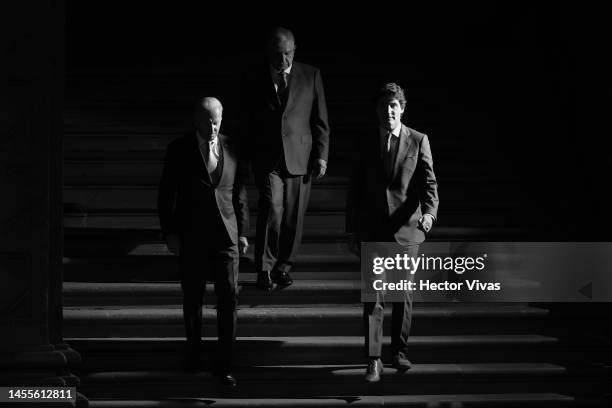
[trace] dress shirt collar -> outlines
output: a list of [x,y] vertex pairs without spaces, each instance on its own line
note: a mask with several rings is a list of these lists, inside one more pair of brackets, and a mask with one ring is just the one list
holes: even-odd
[[[196,134],[198,141],[198,145],[200,146],[204,145],[208,145],[209,141],[210,140],[206,139],[199,134],[199,131],[196,130]],[[218,142],[218,136],[215,136],[214,140],[213,138],[213,145],[216,145]]]
[[[277,78],[280,74],[279,71],[270,65],[270,71],[273,77],[273,78]],[[291,64],[290,66],[282,71],[289,75],[292,69],[292,65]]]
[[[394,136],[399,138],[401,131],[402,125],[400,121],[399,127],[398,125],[395,129],[394,128],[391,132],[393,135]],[[379,132],[380,136],[385,138],[389,135],[389,131],[388,130],[381,127],[379,127]]]

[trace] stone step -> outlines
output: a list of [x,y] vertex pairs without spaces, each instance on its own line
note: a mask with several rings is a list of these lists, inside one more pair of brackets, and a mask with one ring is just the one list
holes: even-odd
[[[150,175],[157,174],[161,169],[166,146],[172,141],[188,131],[190,125],[177,127],[160,124],[156,126],[131,125],[123,121],[111,125],[104,123],[90,123],[81,127],[66,127],[64,138],[64,147],[66,163],[66,173],[68,177],[75,172],[80,173],[95,165],[109,167],[126,166],[147,166],[152,167]],[[478,143],[474,140],[457,137],[448,138],[436,137],[434,124],[428,126],[432,133],[430,140],[434,156],[436,171],[441,171],[443,176],[451,176],[470,174],[485,176],[492,173],[513,177],[517,176],[516,167],[506,162],[511,159],[506,155],[480,154],[485,149],[490,152],[495,152],[495,146],[486,146],[491,140],[483,140]],[[335,174],[339,168],[345,169],[351,158],[354,147],[356,132],[361,132],[362,126],[355,122],[344,129],[340,126],[334,126],[334,133],[330,140],[330,157],[328,172]],[[90,120],[97,121],[105,114],[100,114]],[[146,119],[151,118],[151,112],[146,112]],[[339,174],[349,175],[346,171]]]
[[[152,212],[156,211],[158,188],[157,184],[149,185],[131,185],[125,179],[123,184],[111,185],[65,185],[63,192],[63,199],[64,207],[72,212],[120,211],[145,211]],[[515,188],[508,183],[477,180],[462,180],[452,184],[448,183],[445,187],[445,198],[444,203],[445,213],[454,210],[464,210],[467,202],[473,203],[470,207],[484,211],[488,210],[493,212],[521,205],[510,192]],[[344,211],[346,206],[348,183],[348,179],[343,177],[336,177],[328,179],[324,178],[325,182],[317,182],[312,187],[309,203],[308,211]],[[256,211],[259,194],[254,185],[249,185],[247,189],[250,209]]]
[[[77,234],[68,234],[65,239],[64,281],[101,282],[158,282],[178,280],[178,259],[167,250],[166,245],[160,241],[159,233],[145,234],[141,232],[134,234],[122,232],[95,234],[88,231]],[[298,279],[321,279],[321,275],[328,279],[358,279],[360,270],[359,257],[349,252],[344,242],[305,242],[301,246],[292,272]],[[245,257],[241,258],[240,267],[241,275],[255,272],[253,261],[254,246],[252,241]]]
[[[133,212],[117,212],[113,211],[103,212],[98,211],[86,212],[77,211],[79,212],[64,211],[64,227],[67,229],[82,229],[86,230],[95,229],[127,229],[156,231],[160,231],[158,214],[154,212],[137,211]],[[312,239],[323,239],[331,237],[338,237],[344,235],[345,226],[344,223],[344,214],[340,212],[320,212],[307,214],[304,221],[305,225],[304,235],[308,236]],[[256,216],[251,213],[251,229],[248,236],[255,237]]]
[[[82,258],[74,250],[82,248],[75,244],[81,242],[84,246],[97,246],[101,249],[97,253],[99,259],[110,259],[112,254],[107,253],[103,241],[124,240],[126,247],[131,246],[130,254],[136,256],[140,259],[146,256],[172,256],[163,243],[160,232],[143,230],[104,230],[86,229],[76,230],[72,229],[65,232],[66,256],[77,260]],[[302,258],[300,262],[312,262],[317,260],[333,264],[350,262],[352,263],[359,262],[359,257],[349,252],[345,240],[341,242],[327,241],[314,241],[302,243],[298,256]],[[250,245],[246,255],[250,257],[254,251],[254,245]]]
[[[271,292],[263,292],[255,287],[256,274],[241,274],[239,284],[239,299],[241,305],[285,304],[304,304],[311,301],[313,305],[320,304],[352,304],[360,302],[360,285],[359,274],[355,274],[358,279],[331,280],[327,275],[317,274],[325,279],[313,280],[303,280],[303,274],[297,273],[292,274],[295,282],[290,286],[285,288],[277,287]],[[149,283],[83,282],[63,282],[63,305],[68,306],[100,306],[169,305],[182,305],[182,294],[179,282],[167,283]],[[215,298],[213,285],[209,284],[204,297],[210,299]]]
[[[567,393],[587,387],[593,379],[585,376],[580,379],[568,375],[568,369],[560,365],[545,363],[478,363],[474,364],[419,364],[407,371],[401,373],[387,366],[380,383],[368,384],[363,381],[365,365],[338,365],[258,366],[245,368],[235,372],[239,385],[229,395],[246,398],[310,398],[314,396],[397,395],[476,393],[511,393],[522,392],[535,393],[562,392]],[[82,393],[95,399],[104,398],[208,398],[228,395],[228,391],[215,383],[208,371],[194,374],[177,371],[119,371],[79,373]]]
[[[160,83],[150,79],[136,84],[125,78],[117,78],[113,80],[93,80],[88,78],[78,82],[79,88],[70,90],[70,101],[72,106],[78,104],[86,109],[94,109],[108,106],[116,108],[125,104],[128,108],[141,109],[158,107],[162,109],[171,109],[171,112],[184,105],[190,106],[194,92],[194,88],[209,89],[215,93],[228,94],[227,81],[237,82],[237,78],[230,75],[212,75],[206,81],[199,78],[192,78],[188,80],[174,80],[167,78],[159,78]],[[361,93],[338,84],[335,78],[331,84],[326,74],[326,98],[328,106],[332,105],[335,110],[348,110],[344,103],[351,103],[371,104],[371,100],[361,88]],[[410,99],[406,103],[407,108],[426,107],[425,101]],[[221,98],[225,106],[234,105],[237,101]],[[342,94],[329,93],[330,88],[335,91],[342,90]],[[70,111],[77,111],[71,106]],[[72,85],[77,83],[70,79]],[[190,112],[182,112],[188,116]],[[143,85],[148,83],[148,89]],[[233,112],[232,117],[237,115]],[[343,94],[346,89],[347,94]],[[95,95],[90,94],[95,91]]]
[[[256,273],[239,273],[239,303],[243,306],[310,304],[315,305],[355,304],[361,302],[361,280],[359,272],[355,272],[352,279],[347,276],[340,276],[345,279],[335,279],[322,272],[292,274],[295,283],[288,287],[275,286],[269,293],[256,288]],[[63,286],[63,305],[73,307],[108,306],[165,306],[182,305],[182,294],[178,279],[174,282],[65,282]],[[515,292],[517,299],[532,288],[539,288],[539,283],[516,279],[518,280],[504,282],[504,291],[506,297]],[[413,299],[414,302],[434,302],[455,301],[449,292],[445,298],[444,293],[438,294],[416,292]],[[204,296],[211,305],[217,303],[212,284],[207,286]]]
[[[133,257],[104,259],[74,258],[66,258],[64,265],[64,283],[110,283],[163,284],[167,283],[174,284],[179,281],[178,260],[173,257],[149,257],[143,256],[139,261]],[[314,280],[321,281],[323,277],[326,281],[353,281],[360,278],[359,265],[354,262],[339,264],[332,269],[329,264],[320,264],[316,262],[309,262],[305,264],[295,265],[291,273],[296,283],[300,281]],[[243,260],[240,270],[240,279],[245,282],[245,290],[255,298],[259,299],[265,296],[286,296],[281,290],[275,289],[270,293],[259,296],[254,293],[252,287],[256,278],[254,265],[250,262],[247,266]],[[122,301],[120,295],[113,300],[118,302]],[[125,301],[130,301],[127,297]]]
[[[89,94],[89,100],[79,100],[72,94],[67,102],[64,117],[67,130],[89,126],[94,129],[105,126],[109,128],[123,126],[155,127],[155,125],[164,126],[170,130],[175,130],[178,134],[192,129],[191,119],[192,103],[194,99],[194,88],[190,89],[191,95],[186,97],[179,87],[173,98],[165,97],[159,99],[159,95],[145,96],[146,91],[137,97],[127,94],[135,90],[125,89],[114,95],[102,95],[94,100]],[[374,110],[356,100],[352,101],[345,96],[327,97],[328,111],[332,135],[337,138],[347,136],[349,131],[361,132],[365,129],[374,129],[377,123]],[[435,106],[428,102],[417,102],[408,100],[405,109],[411,113],[407,125],[416,129],[428,129],[442,126]],[[222,132],[232,133],[238,128],[241,118],[236,106],[230,106],[237,101],[225,99],[225,110],[229,114],[223,118]],[[463,130],[455,129],[453,137]],[[443,135],[442,131],[434,134]],[[95,90],[100,95],[100,89]]]
[[[510,335],[461,335],[411,336],[409,340],[410,352],[409,358],[415,364],[435,363],[542,362],[585,365],[589,361],[601,359],[601,354],[590,350],[587,343],[581,346],[570,345],[554,337],[529,334]],[[364,360],[364,336],[332,336],[326,337],[306,336],[302,337],[241,337],[237,338],[235,359],[241,366],[323,364],[362,364]],[[78,369],[88,372],[101,371],[180,369],[185,337],[172,338],[70,338],[65,340],[82,355],[83,363]],[[213,358],[216,354],[216,338],[205,338],[202,363],[207,367],[213,366]],[[385,359],[390,346],[390,337],[384,337]]]
[[[216,94],[228,95],[228,81],[236,86],[239,78],[226,72],[222,75],[210,74],[210,77],[205,79],[195,77],[178,79],[156,76],[155,79],[151,78],[132,81],[125,77],[121,77],[98,79],[91,78],[69,79],[70,91],[70,99],[71,105],[78,105],[89,109],[125,106],[133,109],[158,107],[172,112],[185,105],[189,106],[192,101],[194,89],[206,89]],[[346,78],[332,77],[325,76],[326,104],[336,112],[342,112],[348,114],[351,106],[346,107],[346,103],[354,104],[371,105],[371,97],[361,89],[354,89],[354,84],[347,83]],[[416,109],[420,107],[423,112],[434,100],[430,93],[443,90],[428,89],[428,95],[433,100],[428,103],[421,99],[417,100],[411,98],[406,101],[406,109]],[[221,98],[224,105],[235,105],[235,100]],[[207,66],[199,68],[208,73],[211,69]],[[235,117],[235,113],[230,111],[228,116]],[[238,85],[232,91],[239,92]],[[176,76],[181,76],[185,72],[179,72]],[[409,110],[413,116],[416,111]],[[353,111],[355,119],[364,119],[355,116]],[[188,116],[190,112],[182,112]],[[69,113],[74,110],[69,108]]]
[[[415,335],[462,334],[508,334],[537,333],[546,329],[547,309],[518,304],[506,304],[492,303],[474,304],[457,302],[453,303],[416,303],[413,312],[413,326],[411,333]],[[364,310],[361,304],[347,305],[332,304],[328,305],[297,304],[289,305],[269,305],[249,306],[239,305],[237,336],[310,336],[314,334],[329,336],[357,336],[363,333],[362,315]],[[94,307],[64,307],[64,337],[176,337],[184,335],[182,306],[123,306],[98,306]],[[207,304],[203,311],[203,333],[212,336],[216,335],[216,309],[206,298]],[[385,325],[389,331],[391,310],[387,307]]]
[[[434,227],[429,235],[431,239],[442,240],[454,240],[458,239],[454,234],[466,232],[478,234],[480,238],[494,230],[511,232],[513,227],[503,227],[507,225],[520,225],[519,213],[513,211],[504,204],[500,204],[496,210],[486,207],[467,204],[462,208],[458,208],[454,211],[449,209],[439,215],[438,224]],[[89,211],[67,210],[64,213],[64,227],[68,230],[132,230],[159,231],[159,221],[157,212],[137,211],[132,212],[120,211]],[[345,235],[345,221],[346,217],[344,211],[312,211],[306,213],[304,221],[304,240],[318,240],[343,239]],[[249,237],[255,237],[256,215],[251,211]],[[475,235],[463,235],[464,239],[474,240]],[[497,240],[502,239],[498,235]]]
[[[82,160],[97,152],[101,153],[124,152],[121,156],[107,155],[97,155],[97,157],[105,157],[111,161],[120,157],[141,160],[147,157],[158,161],[163,159],[165,150],[169,143],[193,131],[189,122],[178,126],[161,124],[154,126],[126,121],[95,124],[100,118],[92,116],[91,123],[81,126],[65,126],[64,145],[67,160]],[[434,162],[458,161],[462,159],[466,165],[491,163],[491,157],[495,157],[496,153],[492,151],[493,156],[488,157],[480,155],[471,149],[475,146],[487,147],[491,140],[481,140],[479,144],[474,140],[467,141],[456,137],[444,137],[439,133],[435,133],[439,126],[432,122],[427,128],[430,132],[429,140],[432,147]],[[362,132],[365,127],[357,123],[352,123],[342,126],[334,126],[334,131],[329,140],[331,163],[341,159],[349,158],[351,154],[355,152],[355,142],[363,140]],[[221,133],[225,133],[231,137],[235,135],[222,129]],[[172,118],[163,117],[164,122]],[[507,156],[501,160],[510,160]],[[103,118],[104,114],[98,115]],[[502,156],[500,152],[496,155]]]
[[[169,252],[157,232],[135,231],[120,231],[93,231],[69,232],[65,236],[64,281],[71,282],[158,282],[178,281],[178,257]],[[331,280],[360,279],[360,258],[349,252],[345,242],[341,239],[337,242],[303,242],[291,272],[298,279]],[[240,259],[240,276],[245,280],[254,279],[255,268],[254,261],[254,244],[252,239],[247,254]]]
[[[544,408],[549,407],[579,407],[582,402],[574,397],[562,394],[548,393],[508,393],[506,394],[456,394],[408,395],[356,395],[351,397],[295,398],[206,398],[206,403],[212,406],[222,408],[323,408],[349,407],[372,408],[393,407],[397,408],[450,407],[472,408],[481,407],[499,408],[522,407]],[[118,408],[123,407],[146,408],[199,408],[203,406],[201,400],[197,399],[165,400],[111,400],[98,399],[89,401],[89,408]]]
[[[163,151],[168,144],[177,138],[193,131],[189,114],[167,114],[156,118],[149,112],[149,116],[142,118],[137,111],[134,116],[117,118],[107,117],[109,112],[105,112],[83,108],[67,114],[76,116],[80,114],[80,119],[74,120],[87,120],[87,124],[66,123],[64,133],[65,148],[67,152],[100,150],[107,151],[121,150],[142,151],[152,150]],[[367,118],[355,118],[347,123],[334,123],[329,141],[331,151],[339,153],[353,152],[355,136],[361,137],[365,126],[372,126],[372,121]],[[445,137],[434,133],[430,138],[432,144],[435,148],[434,153],[446,154],[462,150],[468,142],[456,137]],[[233,134],[222,128],[221,132],[233,137]],[[156,126],[151,123],[159,122]]]
[[[116,283],[129,282],[144,283],[179,282],[178,259],[173,256],[125,256],[127,257],[93,258],[64,258],[64,282],[101,282]],[[309,280],[354,280],[360,277],[358,260],[353,258],[344,260],[340,257],[326,257],[309,259],[305,256],[298,257],[299,263],[294,265],[291,275],[296,281]],[[249,287],[255,280],[255,266],[250,258],[241,258],[240,271],[240,277]]]
[[[64,164],[64,185],[67,190],[85,187],[98,188],[109,186],[144,186],[157,187],[163,166],[162,160],[116,160],[66,160]],[[492,174],[490,166],[486,163],[479,165],[469,163],[460,167],[448,165],[436,162],[436,176],[441,187],[457,189],[464,188],[471,190],[479,187],[488,188],[492,186],[505,186],[512,187],[520,185],[524,181],[515,174]],[[325,177],[313,180],[313,188],[329,185],[347,186],[351,168],[349,161],[330,163]],[[253,185],[253,177],[251,173],[249,181]]]
[[[163,166],[163,151],[153,150],[132,150],[127,148],[123,150],[101,150],[65,151],[64,176],[65,185],[119,185],[123,184],[138,185],[154,185],[158,183]],[[456,152],[435,155],[435,170],[441,186],[446,186],[463,183],[467,184],[480,182],[485,183],[497,184],[509,182],[525,182],[521,175],[511,166],[502,165],[498,159],[466,157]],[[329,163],[325,178],[313,181],[314,185],[324,183],[336,177],[347,178],[352,173],[353,165],[347,153],[335,152]]]
[[[138,186],[125,184],[126,185],[100,186],[83,185],[75,186],[66,186],[63,191],[63,198],[64,208],[82,212],[111,211],[135,211],[152,212],[156,210],[158,191],[157,185],[142,185]],[[336,185],[319,185],[313,185],[308,210],[323,211],[344,211],[346,204],[346,186]],[[257,208],[258,192],[255,186],[251,185],[247,187],[250,208],[254,210]]]
[[[114,266],[139,269],[141,271],[150,271],[152,277],[159,273],[174,268],[174,255],[168,251],[159,231],[153,230],[138,230],[112,229],[96,230],[84,229],[65,229],[64,262],[67,274],[73,276],[85,267],[92,271],[98,271],[102,268],[106,269],[115,279],[126,280],[121,278],[123,271],[119,275],[113,270]],[[293,270],[305,271],[309,272],[321,270],[328,272],[335,271],[341,272],[359,270],[359,258],[347,251],[345,234],[324,240],[304,238]],[[504,237],[511,241],[522,236],[521,230],[514,228],[448,228],[438,227],[429,234],[428,241],[494,241]],[[252,261],[254,248],[254,236],[251,234],[249,249],[241,264],[241,271],[254,272]],[[174,278],[144,278],[140,277],[136,280],[177,280]]]

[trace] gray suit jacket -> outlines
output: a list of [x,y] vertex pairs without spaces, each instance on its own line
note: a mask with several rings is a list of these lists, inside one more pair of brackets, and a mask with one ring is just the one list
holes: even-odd
[[318,68],[294,61],[288,82],[288,93],[287,102],[284,107],[279,100],[267,64],[249,74],[244,85],[243,104],[243,121],[241,133],[244,142],[249,146],[248,150],[255,172],[270,172],[275,166],[283,155],[290,175],[306,175],[313,161],[319,159],[328,160],[329,148],[329,128],[327,110],[321,74]]
[[416,226],[423,213],[429,213],[436,218],[439,204],[437,181],[433,169],[433,159],[427,135],[402,125],[395,164],[392,175],[388,176],[384,168],[383,151],[380,141],[379,133],[374,129],[359,144],[354,157],[353,170],[347,198],[347,207],[346,230],[357,234],[359,241],[397,242],[401,244],[418,243],[425,241],[425,233]]

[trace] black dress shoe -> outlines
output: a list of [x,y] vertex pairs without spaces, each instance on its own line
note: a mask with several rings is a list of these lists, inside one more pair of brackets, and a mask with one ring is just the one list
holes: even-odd
[[270,271],[259,271],[258,274],[257,278],[256,287],[261,290],[268,291],[272,290],[273,286],[272,279],[271,281]]
[[280,286],[287,286],[292,285],[293,281],[288,272],[280,271],[273,271],[272,274],[272,282],[273,282]]
[[237,382],[235,378],[231,373],[230,371],[226,370],[222,370],[220,371],[215,371],[214,376],[222,385],[233,388],[237,386]]
[[392,366],[398,370],[399,371],[404,371],[409,369],[412,367],[412,363],[406,358],[404,353],[400,352],[397,352],[393,357],[392,362]]

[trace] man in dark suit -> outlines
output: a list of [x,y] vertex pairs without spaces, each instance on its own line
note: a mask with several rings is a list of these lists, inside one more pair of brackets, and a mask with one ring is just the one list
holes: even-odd
[[[418,248],[436,218],[439,200],[429,140],[427,136],[402,124],[401,119],[406,103],[403,89],[394,83],[387,83],[381,87],[377,100],[378,129],[374,128],[358,146],[358,152],[354,166],[347,199],[347,229],[349,245],[352,252],[359,254],[359,242],[396,242],[404,247],[409,257],[418,257]],[[376,303],[364,303],[365,349],[369,361],[365,379],[370,382],[379,381],[383,368],[381,357],[383,336],[384,298],[378,290]],[[403,302],[393,302],[391,332],[392,365],[401,371],[410,368],[411,364],[406,357],[408,336],[410,331],[412,307],[412,293],[406,290]]]
[[326,104],[321,76],[318,68],[294,61],[295,41],[292,32],[282,27],[272,31],[267,44],[267,62],[251,73],[247,79],[245,100],[249,101],[244,122],[243,136],[249,145],[249,152],[259,193],[255,263],[258,270],[257,286],[263,290],[271,290],[274,283],[281,286],[289,286],[292,282],[289,272],[292,266],[301,240],[304,216],[310,195],[311,175],[320,178],[325,174],[328,160],[329,129]]
[[236,382],[230,371],[236,330],[237,285],[239,253],[245,253],[248,246],[247,235],[249,216],[246,190],[243,184],[243,169],[238,148],[234,141],[219,132],[222,119],[222,105],[216,98],[206,97],[197,102],[194,111],[195,131],[168,144],[158,195],[158,210],[162,232],[170,251],[179,255],[179,268],[183,300],[183,309],[189,362],[192,369],[198,369],[201,345],[202,300],[207,280],[213,280],[217,301],[218,350],[215,374],[224,384],[235,386]]

